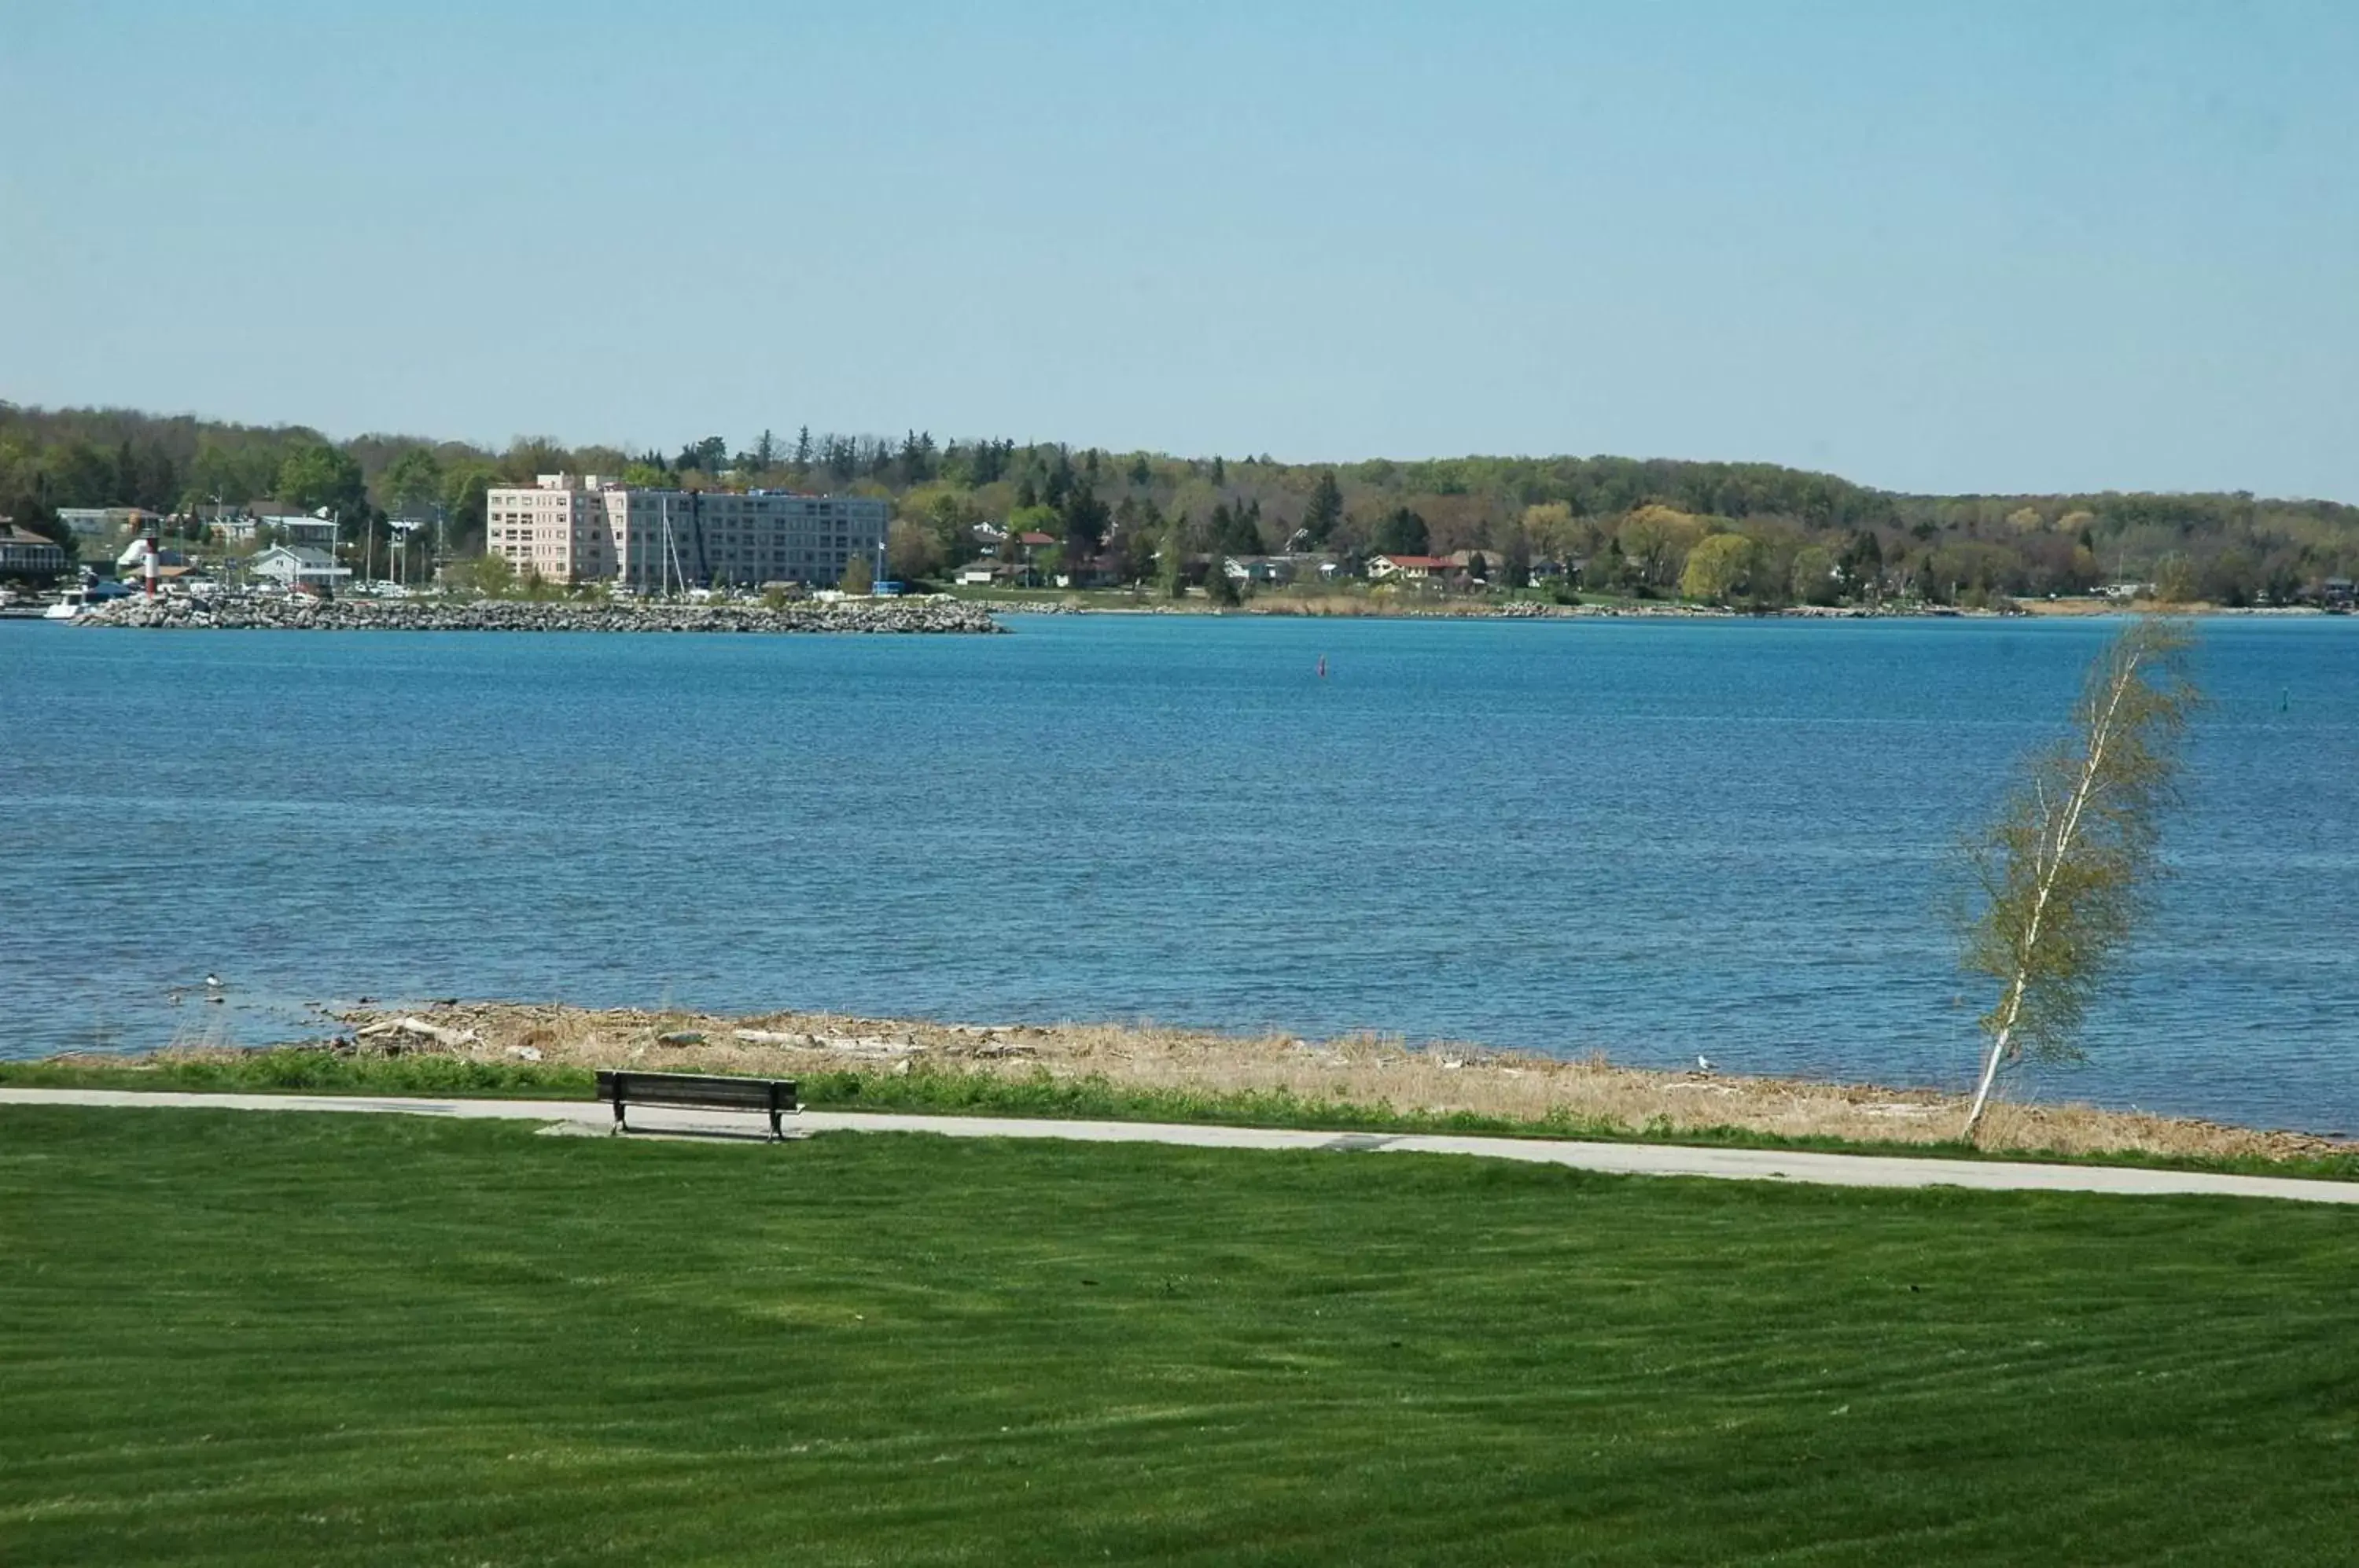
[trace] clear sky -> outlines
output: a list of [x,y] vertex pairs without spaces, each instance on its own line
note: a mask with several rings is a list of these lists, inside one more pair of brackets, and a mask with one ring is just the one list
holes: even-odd
[[1294,4],[717,5],[0,2],[0,397],[505,441],[519,432],[669,448],[710,432],[745,445],[761,428],[1026,438],[1295,460],[1558,452],[1775,460],[1908,490],[2234,489],[2359,498],[2359,4],[2087,3]]

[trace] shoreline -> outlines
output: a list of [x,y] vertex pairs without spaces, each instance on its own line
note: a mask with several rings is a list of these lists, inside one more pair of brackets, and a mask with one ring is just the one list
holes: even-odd
[[280,597],[172,595],[150,601],[134,596],[91,608],[67,624],[78,627],[150,630],[475,631],[906,635],[998,635],[1006,632],[987,608],[942,596],[755,604],[642,604],[629,601],[375,599],[301,600]]
[[[783,1076],[848,1073],[899,1078],[926,1073],[1011,1084],[1096,1085],[1121,1095],[1265,1099],[1319,1110],[1436,1120],[1461,1116],[1559,1136],[1584,1131],[1623,1137],[1747,1136],[1957,1149],[1966,1097],[1939,1090],[1621,1066],[1600,1055],[1568,1060],[1449,1041],[1414,1047],[1397,1039],[1364,1034],[1319,1040],[1281,1034],[1246,1035],[1138,1024],[977,1024],[787,1010],[733,1016],[686,1009],[587,1008],[555,1003],[445,1000],[406,1009],[373,1005],[325,1008],[339,1037],[288,1043],[364,1058],[428,1057],[495,1068],[634,1068]],[[2063,1103],[1995,1103],[1981,1147],[1985,1153],[2282,1160],[2350,1156],[2359,1143],[2321,1135]],[[70,1055],[47,1059],[63,1065],[227,1062],[252,1052],[199,1045],[131,1058]]]
[[1002,615],[1440,620],[1679,619],[1747,620],[1973,620],[2064,619],[2157,613],[2211,618],[2326,618],[2334,613],[2312,606],[2225,606],[2205,604],[2162,606],[2097,601],[2017,601],[2009,609],[1944,606],[1790,606],[1756,610],[1659,601],[1567,604],[1524,602],[1444,601],[1385,604],[1342,594],[1299,598],[1272,596],[1223,606],[1205,601],[1093,601],[1078,593],[1056,598],[1021,599],[978,597],[960,600]]

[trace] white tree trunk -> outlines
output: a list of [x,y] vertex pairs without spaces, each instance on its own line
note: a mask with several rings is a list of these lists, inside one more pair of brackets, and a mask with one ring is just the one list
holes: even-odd
[[2036,952],[2056,879],[2077,836],[2083,811],[2095,794],[2099,773],[2110,744],[2114,718],[2129,682],[2136,677],[2137,660],[2134,659],[2114,673],[2104,709],[2092,726],[2089,748],[2072,792],[2063,805],[2052,840],[2043,833],[2032,910],[2017,950],[2018,962],[2000,1022],[1985,1061],[1961,1136],[1971,1142],[1976,1133],[2019,1018],[2028,982],[2031,955]]

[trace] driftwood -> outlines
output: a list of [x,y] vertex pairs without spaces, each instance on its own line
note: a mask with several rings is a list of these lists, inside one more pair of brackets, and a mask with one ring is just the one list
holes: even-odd
[[453,1050],[465,1045],[482,1043],[481,1037],[473,1029],[463,1030],[439,1026],[415,1017],[403,1017],[369,1025],[356,1030],[357,1038],[367,1039],[396,1035],[412,1035],[430,1040]]
[[873,1059],[894,1059],[919,1052],[923,1048],[910,1041],[876,1036],[823,1036],[790,1031],[779,1031],[740,1028],[731,1030],[734,1040],[749,1044],[821,1051],[842,1055]]

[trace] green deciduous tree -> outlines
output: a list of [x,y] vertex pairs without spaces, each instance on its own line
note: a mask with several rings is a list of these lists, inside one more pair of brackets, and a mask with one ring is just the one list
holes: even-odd
[[1640,583],[1657,587],[1668,587],[1680,580],[1687,551],[1704,535],[1704,526],[1696,517],[1662,505],[1647,505],[1633,510],[1624,521],[1617,535],[1630,572]]
[[441,465],[429,449],[419,445],[404,451],[385,471],[377,486],[387,511],[400,517],[424,517],[441,503],[444,476]]
[[908,583],[932,578],[945,564],[935,532],[923,522],[906,518],[894,520],[888,527],[886,557],[889,569],[896,578]]
[[855,553],[849,559],[841,577],[838,586],[846,595],[865,596],[873,593],[874,583],[873,572],[865,556]]
[[360,463],[347,453],[323,442],[309,442],[296,448],[282,460],[275,481],[278,499],[307,509],[354,510],[364,505],[365,488]]
[[488,597],[504,597],[515,590],[516,580],[514,565],[504,556],[487,554],[459,562],[449,569],[450,577],[457,586]]
[[1700,540],[1688,553],[1680,582],[1681,593],[1688,597],[1712,603],[1724,603],[1746,587],[1755,564],[1756,548],[1752,540],[1737,534],[1716,534]]
[[2096,986],[2127,934],[2159,870],[2158,848],[2161,815],[2173,801],[2183,731],[2201,698],[2187,673],[2191,637],[2181,622],[2143,615],[2123,629],[2091,665],[2068,736],[2030,758],[2024,779],[1994,823],[1967,847],[1983,904],[1965,931],[1962,964],[1999,983],[1998,999],[1979,1020],[1987,1040],[1963,1136],[1974,1137],[2001,1070],[2027,1054],[2049,1059],[2078,1059],[2077,1032]]
[[1843,586],[1835,554],[1831,549],[1821,545],[1807,545],[1796,552],[1790,572],[1789,592],[1797,602],[1815,605],[1832,605],[1840,598]]
[[2201,592],[2198,570],[2190,557],[2184,552],[2173,551],[2163,556],[2156,564],[2155,596],[2164,604],[2181,604],[2196,602]]

